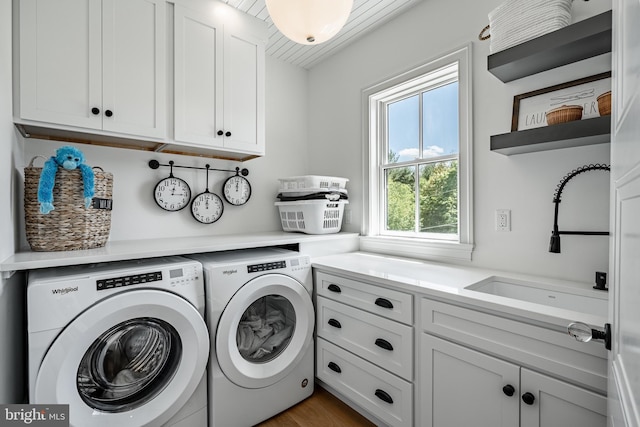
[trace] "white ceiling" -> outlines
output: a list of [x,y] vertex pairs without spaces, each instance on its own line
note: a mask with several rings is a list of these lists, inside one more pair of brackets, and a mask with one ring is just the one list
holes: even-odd
[[222,0],[227,4],[255,17],[263,20],[269,24],[269,39],[266,52],[271,56],[292,64],[306,68],[310,68],[349,43],[423,0],[354,0],[353,8],[349,18],[343,29],[331,40],[315,46],[297,44],[283,36],[275,26],[269,16],[264,0]]

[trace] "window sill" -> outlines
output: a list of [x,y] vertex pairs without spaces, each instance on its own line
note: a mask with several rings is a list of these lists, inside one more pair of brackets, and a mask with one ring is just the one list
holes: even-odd
[[417,239],[382,236],[360,236],[360,250],[370,252],[401,256],[426,260],[447,261],[457,260],[458,261],[471,261],[473,249],[473,244],[468,244],[453,242],[422,241]]

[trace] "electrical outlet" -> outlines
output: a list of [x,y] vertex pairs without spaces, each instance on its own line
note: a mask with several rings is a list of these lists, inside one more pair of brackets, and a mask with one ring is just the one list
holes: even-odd
[[495,217],[495,227],[496,231],[501,232],[507,232],[511,231],[511,215],[509,209],[497,209]]

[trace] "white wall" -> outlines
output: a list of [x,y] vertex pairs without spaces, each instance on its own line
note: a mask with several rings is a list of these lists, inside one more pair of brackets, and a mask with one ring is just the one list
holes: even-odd
[[[562,254],[551,254],[547,251],[553,222],[553,193],[560,180],[573,169],[585,164],[609,161],[608,144],[507,157],[489,151],[489,136],[510,131],[512,100],[514,95],[610,70],[610,54],[505,84],[487,72],[486,60],[490,43],[478,41],[478,33],[488,22],[487,14],[503,0],[427,0],[310,70],[309,173],[344,176],[350,179],[348,184],[353,223],[343,228],[350,231],[360,231],[362,211],[362,135],[361,94],[364,89],[472,41],[473,45],[473,103],[475,248],[472,265],[592,282],[595,270],[607,271],[608,243],[606,237],[562,236]],[[608,230],[608,175],[584,174],[567,185],[563,195],[559,221],[561,229]],[[574,2],[574,21],[608,10],[612,6],[609,2]],[[509,234],[494,232],[495,209],[512,209],[512,230]]]
[[[274,205],[278,188],[277,178],[304,174],[308,168],[306,161],[307,131],[307,71],[272,58],[267,57],[266,75],[266,156],[243,163],[196,157],[149,153],[141,151],[99,147],[79,144],[75,145],[84,152],[88,164],[100,166],[114,175],[114,203],[110,237],[111,241],[207,235],[214,235],[281,230],[277,209]],[[169,174],[169,168],[150,169],[147,162],[153,158],[166,165],[170,159],[179,165],[203,167],[207,164],[214,168],[235,170],[236,166],[248,169],[252,192],[249,202],[245,206],[236,207],[225,204],[225,210],[220,220],[213,224],[203,225],[194,220],[188,207],[178,212],[166,212],[156,205],[153,198],[153,190],[156,183]],[[26,161],[36,155],[51,156],[62,143],[40,140],[24,139]],[[174,169],[174,175],[185,179],[190,185],[194,195],[205,190],[205,172],[187,169]],[[221,195],[221,185],[231,174],[211,171],[209,177],[210,191]],[[21,247],[27,247],[26,240],[21,226]]]
[[[16,132],[12,122],[11,43],[11,1],[1,1],[0,6],[0,154],[0,236],[0,260],[4,260],[15,252],[15,243],[17,239],[17,232],[14,226],[17,217],[20,177],[16,166],[22,162],[17,144]],[[24,290],[23,275],[17,274],[8,280],[0,279],[0,348],[4,349],[0,353],[0,403],[20,403],[24,395],[24,338]]]

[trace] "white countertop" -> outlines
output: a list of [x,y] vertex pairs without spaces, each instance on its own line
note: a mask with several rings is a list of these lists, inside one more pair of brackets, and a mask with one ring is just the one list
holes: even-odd
[[53,267],[156,257],[261,247],[295,244],[331,242],[346,239],[357,239],[358,233],[342,233],[318,235],[312,235],[279,231],[273,232],[210,236],[206,236],[108,242],[104,247],[86,250],[47,252],[36,252],[32,251],[18,252],[0,263],[0,272],[8,272]]
[[560,291],[567,290],[574,294],[607,299],[607,292],[592,289],[592,284],[548,278],[495,270],[482,269],[425,261],[413,260],[363,252],[354,252],[313,258],[312,265],[327,272],[346,275],[364,280],[423,294],[429,297],[464,305],[468,305],[505,316],[525,319],[559,330],[566,329],[567,321],[578,321],[588,324],[593,328],[602,329],[607,319],[600,315],[590,314],[523,301],[466,289],[465,287],[493,277],[498,277],[520,281],[538,283]]

